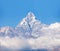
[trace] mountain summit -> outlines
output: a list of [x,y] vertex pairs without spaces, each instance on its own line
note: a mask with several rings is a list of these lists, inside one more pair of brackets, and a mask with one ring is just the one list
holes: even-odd
[[26,21],[28,23],[36,21],[35,20],[35,15],[31,12],[30,11],[27,15],[17,26],[18,27],[23,24],[26,24]]
[[[16,30],[18,30],[18,31],[20,35],[22,34],[22,36],[27,37],[38,37],[40,34],[41,33],[39,29],[41,29],[42,25],[41,26],[41,22],[40,22],[36,19],[34,14],[31,12],[29,12],[25,18],[17,25]],[[21,34],[20,34],[20,33],[21,33]]]
[[[16,36],[28,38],[33,37],[37,37],[41,35],[41,31],[39,30],[43,27],[42,26],[41,22],[36,19],[34,14],[31,12],[30,11],[24,19],[23,17],[23,19],[13,30],[12,26],[10,30],[9,28],[7,32],[9,33],[5,33],[3,30],[2,33],[0,32],[1,35],[3,33],[5,36],[6,34],[9,35],[11,37],[13,34],[15,36],[16,34]],[[7,26],[6,30],[8,28]],[[2,27],[1,30],[3,29]]]
[[31,12],[30,11],[26,17],[31,19],[35,19],[35,15]]

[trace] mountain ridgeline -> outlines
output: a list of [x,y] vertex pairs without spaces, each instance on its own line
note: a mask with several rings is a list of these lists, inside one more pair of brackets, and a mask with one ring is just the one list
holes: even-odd
[[9,26],[1,27],[0,30],[0,36],[5,37],[5,36],[14,37],[16,36],[26,38],[36,38],[40,36],[41,34],[42,36],[42,32],[38,29],[41,29],[43,27],[40,21],[36,19],[34,14],[31,12],[29,12],[25,18],[23,18],[21,22],[14,28],[13,28]]

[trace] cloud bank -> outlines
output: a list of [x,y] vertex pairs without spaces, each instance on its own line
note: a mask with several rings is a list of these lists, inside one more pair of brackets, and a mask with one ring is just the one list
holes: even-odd
[[4,47],[8,49],[16,50],[21,49],[19,50],[24,49],[28,49],[28,48],[36,50],[37,49],[51,49],[55,47],[60,46],[60,23],[56,22],[58,23],[54,23],[49,25],[44,26],[42,25],[43,26],[40,30],[42,33],[42,35],[37,38],[31,38],[27,39],[16,37],[11,38],[7,36],[5,37],[0,37],[0,48],[2,51],[3,47]]

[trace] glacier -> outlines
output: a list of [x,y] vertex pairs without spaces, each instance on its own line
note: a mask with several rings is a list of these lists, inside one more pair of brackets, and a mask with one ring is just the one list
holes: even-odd
[[1,27],[0,28],[0,47],[1,51],[5,51],[3,50],[7,51],[5,50],[10,51],[8,50],[13,51],[13,50],[16,51],[24,49],[31,49],[35,50],[42,49],[47,49],[52,51],[56,49],[59,50],[60,48],[60,23],[59,22],[53,23],[49,25],[43,23],[37,19],[36,19],[35,15],[31,12],[29,12],[25,18],[23,18],[21,22],[14,28],[9,26]]

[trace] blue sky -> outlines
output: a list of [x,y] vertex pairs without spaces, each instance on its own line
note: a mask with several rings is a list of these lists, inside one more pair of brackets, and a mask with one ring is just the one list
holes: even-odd
[[46,24],[50,24],[56,22],[60,22],[60,0],[0,0],[0,27],[3,26],[8,26],[6,25],[11,26],[15,27],[25,16],[26,16],[29,11],[31,11],[35,14],[36,18],[40,20],[42,22]]

